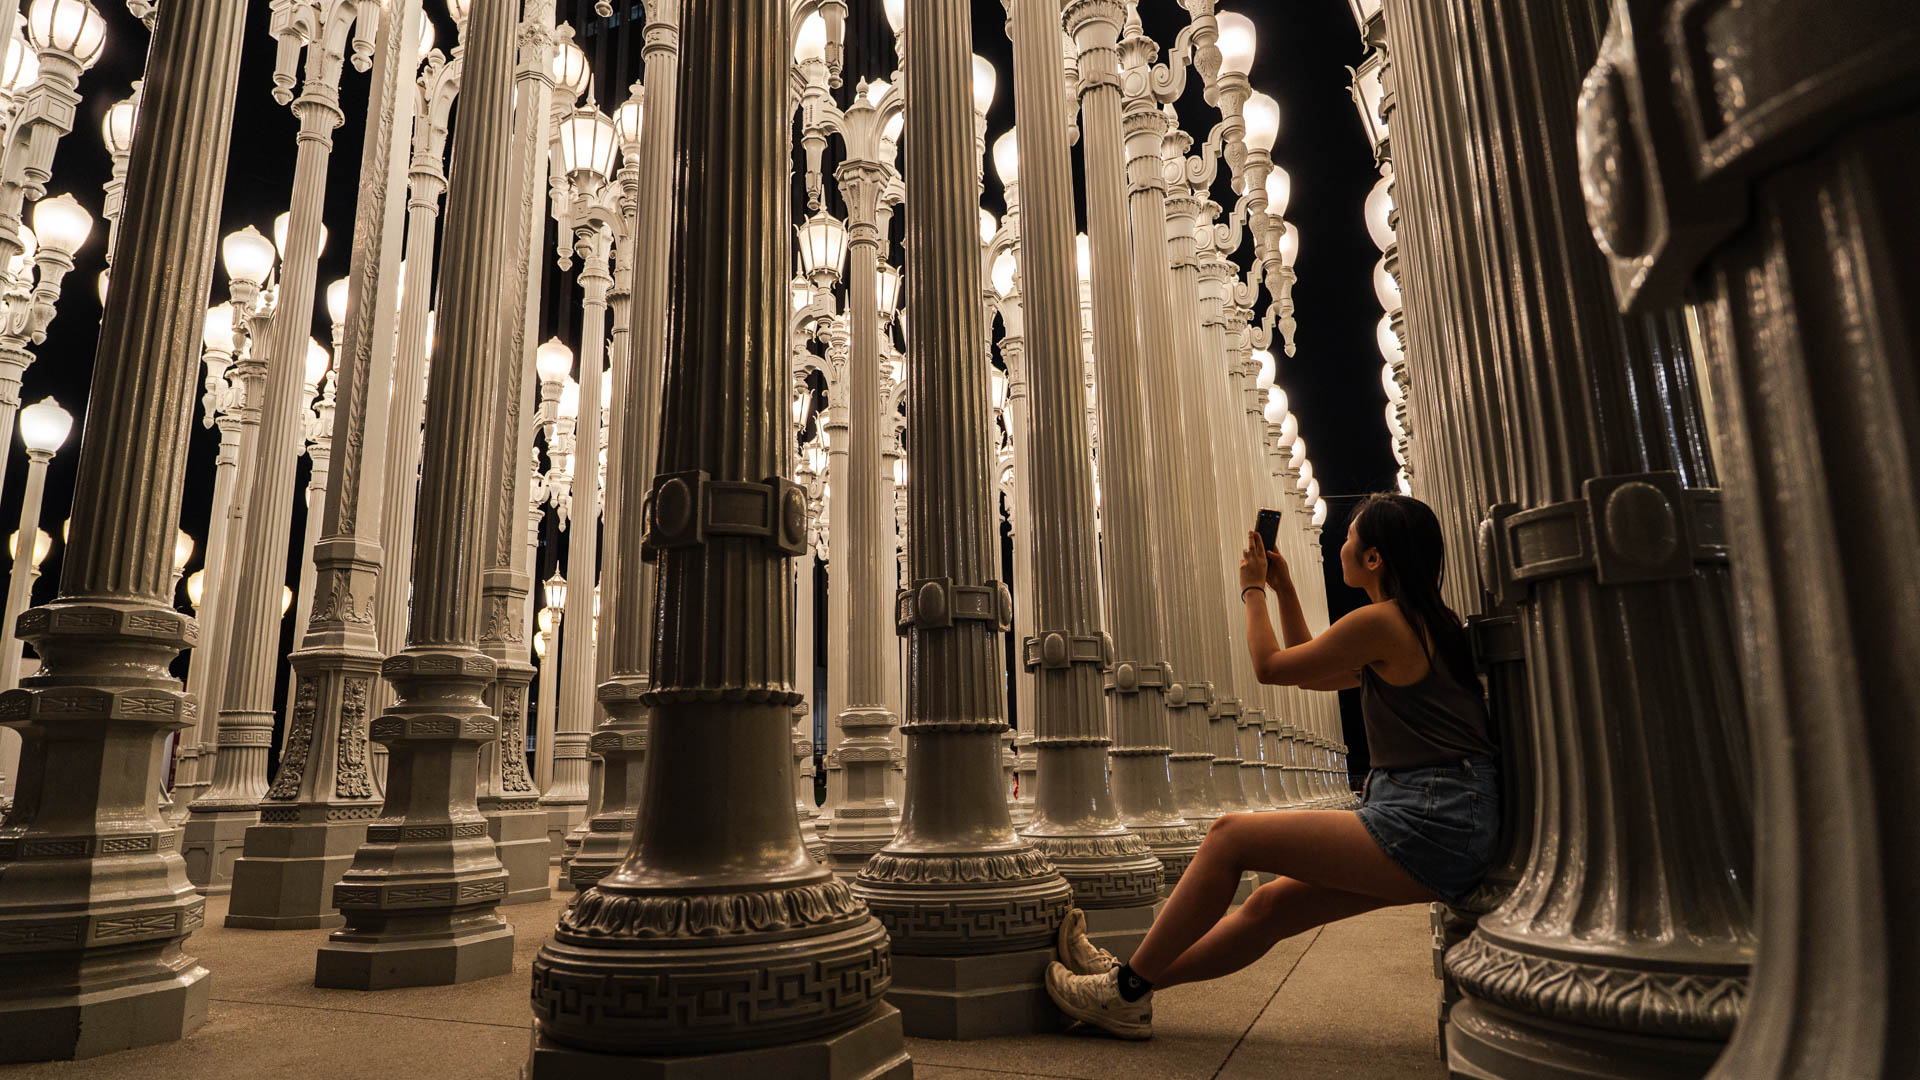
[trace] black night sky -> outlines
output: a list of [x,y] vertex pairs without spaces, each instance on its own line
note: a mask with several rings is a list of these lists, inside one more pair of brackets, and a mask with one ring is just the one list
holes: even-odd
[[[1281,5],[1244,0],[1221,5],[1253,17],[1260,35],[1250,83],[1280,101],[1283,120],[1273,159],[1292,175],[1290,218],[1302,233],[1296,289],[1298,356],[1281,359],[1279,383],[1288,393],[1333,512],[1326,531],[1331,607],[1336,618],[1360,597],[1339,584],[1336,556],[1351,495],[1392,488],[1396,467],[1390,453],[1374,328],[1381,314],[1370,280],[1378,252],[1365,234],[1361,203],[1378,177],[1350,95],[1348,65],[1358,64],[1363,51],[1346,2],[1327,0]],[[61,557],[60,526],[68,514],[100,313],[95,281],[105,264],[106,228],[102,220],[67,279],[56,319],[23,382],[23,405],[51,395],[81,418],[75,434],[51,464],[41,526],[56,539],[34,593],[36,603],[52,599]],[[270,98],[274,54],[267,2],[253,0],[250,13],[221,234],[252,225],[265,233],[290,200],[297,123],[291,111]],[[111,164],[100,138],[100,120],[141,75],[149,34],[118,0],[93,0],[109,24],[105,55],[82,79],[77,129],[60,143],[48,194],[72,193],[98,217]],[[325,219],[332,237],[320,264],[319,289],[347,273],[368,78],[348,67],[340,93],[348,122],[335,132]],[[592,0],[560,0],[561,18],[572,18],[595,69],[595,95],[606,110],[616,106],[639,75],[638,3],[619,0],[611,25],[592,14]],[[886,77],[895,63],[879,0],[849,0],[845,95],[859,78]],[[1000,0],[976,0],[973,48],[997,65],[1002,75],[988,127],[988,145],[1014,123],[1010,49]],[[197,422],[181,522],[199,543],[206,533],[218,434]],[[544,333],[567,333],[579,291],[549,262]],[[1149,35],[1170,44],[1188,16],[1175,0],[1142,0],[1141,17]],[[27,462],[16,443],[0,502],[0,532],[16,527]],[[1218,115],[1201,101],[1197,75],[1179,105],[1187,129],[1203,139]],[[442,50],[454,41],[454,28],[440,0],[427,0]],[[290,570],[299,559],[304,509],[296,504],[289,554]],[[540,573],[550,573],[555,546],[565,536],[548,530]],[[330,340],[324,303],[317,303],[313,333],[322,343]],[[986,169],[987,208],[1001,210],[998,180]],[[1360,766],[1358,716],[1349,708],[1347,727]],[[211,303],[226,299],[225,274],[216,268]],[[1233,205],[1224,165],[1215,201]],[[304,492],[308,469],[303,457],[298,482]]]

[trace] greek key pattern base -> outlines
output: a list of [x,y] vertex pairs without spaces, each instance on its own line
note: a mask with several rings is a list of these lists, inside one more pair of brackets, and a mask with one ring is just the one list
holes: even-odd
[[0,862],[40,859],[95,858],[155,854],[176,848],[181,835],[176,829],[158,833],[121,833],[86,836],[18,837],[0,838]]
[[334,906],[343,910],[360,909],[385,910],[426,908],[444,908],[498,901],[506,897],[508,878],[503,871],[495,875],[456,881],[422,882],[398,882],[375,884],[342,883],[335,885],[332,896]]
[[1163,866],[1137,835],[1129,833],[1121,836],[1065,837],[1029,836],[1036,849],[1052,861],[1073,887],[1075,903],[1087,907],[1114,907],[1150,903],[1157,897],[1163,877]]
[[561,915],[554,935],[561,940],[588,943],[616,939],[639,941],[684,938],[716,938],[785,932],[858,920],[868,915],[865,907],[841,881],[830,879],[783,888],[715,893],[637,894],[594,888],[581,892]]
[[205,925],[205,899],[196,896],[190,902],[140,911],[118,911],[108,915],[90,916],[83,914],[60,918],[25,921],[0,920],[0,950],[28,952],[46,952],[95,946],[122,945],[140,941],[182,938]]
[[[326,823],[365,821],[375,820],[381,816],[381,806],[373,805],[327,807],[321,817]],[[302,822],[302,809],[298,807],[264,807],[261,812],[261,821],[265,824],[293,824]]]
[[959,890],[876,880],[863,873],[855,880],[854,890],[886,928],[898,952],[914,955],[968,955],[1014,951],[1051,943],[1075,897],[1072,886],[1049,867],[1046,876],[1019,882],[1004,882],[981,888]]
[[1446,954],[1445,967],[1469,996],[1524,1014],[1545,1016],[1562,1022],[1656,1036],[1728,1040],[1743,1011],[1747,992],[1746,979],[1736,976],[1640,970],[1571,961],[1559,958],[1521,953],[1474,933]]
[[776,952],[767,948],[644,951],[588,948],[550,941],[533,962],[531,1006],[542,1031],[557,1041],[590,1049],[631,1053],[668,1054],[751,1047],[818,1037],[848,1024],[878,1001],[889,987],[891,960],[886,934],[878,922],[866,919],[797,950],[788,941]]
[[489,834],[484,821],[476,822],[454,822],[418,825],[404,824],[371,825],[367,831],[367,841],[371,843],[399,843],[445,841],[485,837]]

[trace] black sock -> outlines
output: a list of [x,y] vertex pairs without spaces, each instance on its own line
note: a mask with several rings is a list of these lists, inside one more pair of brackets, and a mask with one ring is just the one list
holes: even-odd
[[1119,994],[1125,1002],[1133,1003],[1153,990],[1152,984],[1134,971],[1129,964],[1122,964],[1117,970],[1117,981]]

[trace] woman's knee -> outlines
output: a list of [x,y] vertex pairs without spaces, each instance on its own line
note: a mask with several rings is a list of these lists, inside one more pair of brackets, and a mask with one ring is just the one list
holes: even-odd
[[1241,913],[1257,921],[1264,921],[1280,912],[1287,902],[1289,892],[1291,887],[1287,879],[1281,878],[1260,886],[1251,892],[1241,906]]
[[1236,813],[1227,813],[1216,818],[1209,826],[1203,843],[1211,843],[1217,846],[1228,842],[1231,837],[1236,836],[1243,830],[1246,820],[1251,815]]

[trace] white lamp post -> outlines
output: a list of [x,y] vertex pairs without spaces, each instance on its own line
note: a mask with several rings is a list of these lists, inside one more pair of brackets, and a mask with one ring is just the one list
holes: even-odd
[[567,588],[566,579],[557,571],[542,584],[545,604],[537,617],[541,631],[547,643],[540,657],[540,691],[536,715],[537,781],[543,791],[552,784],[557,717],[560,632],[563,626]]
[[615,230],[623,227],[618,185],[609,184],[621,140],[614,120],[591,108],[582,108],[560,123],[558,142],[568,193],[553,204],[582,262],[579,279],[583,297],[578,389],[562,392],[561,413],[571,404],[575,419],[571,474],[575,482],[571,512],[579,527],[571,529],[566,566],[575,583],[560,630],[562,686],[553,748],[557,769],[542,796],[555,824],[570,830],[584,820],[588,801],[588,743],[599,709],[595,698],[596,656],[592,632],[592,585],[598,574],[599,468],[602,429],[600,421],[609,297],[613,283],[611,261]]
[[[22,500],[19,533],[31,535],[37,533],[48,463],[70,435],[75,418],[51,398],[47,398],[22,410],[19,416],[20,433],[29,461],[26,489]],[[31,545],[15,545],[5,611],[4,650],[0,652],[0,689],[14,689],[18,684],[20,647],[14,636],[14,624],[28,602],[38,543]]]

